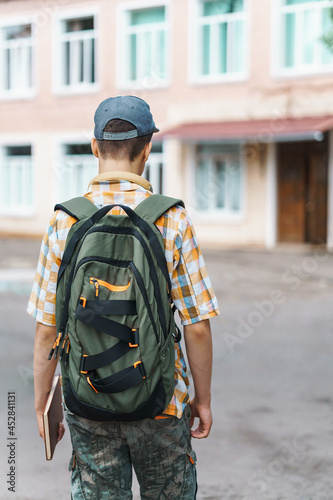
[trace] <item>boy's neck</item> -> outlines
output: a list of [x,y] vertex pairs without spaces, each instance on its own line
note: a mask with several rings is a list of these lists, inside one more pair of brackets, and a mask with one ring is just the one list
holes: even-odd
[[137,161],[131,162],[126,159],[122,160],[104,159],[99,158],[99,173],[111,172],[115,171],[128,172],[141,176],[143,172],[144,168],[144,164],[142,164],[142,161]]

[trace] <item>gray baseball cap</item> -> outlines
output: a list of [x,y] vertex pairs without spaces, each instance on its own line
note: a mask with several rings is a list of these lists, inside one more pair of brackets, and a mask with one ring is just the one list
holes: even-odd
[[[160,131],[156,127],[148,104],[139,97],[127,95],[129,96],[120,96],[108,98],[101,102],[96,111],[94,117],[95,126],[94,131],[95,138],[99,140],[124,140],[147,135]],[[135,126],[135,130],[125,132],[115,133],[103,132],[106,125],[111,119],[120,119],[129,122]]]

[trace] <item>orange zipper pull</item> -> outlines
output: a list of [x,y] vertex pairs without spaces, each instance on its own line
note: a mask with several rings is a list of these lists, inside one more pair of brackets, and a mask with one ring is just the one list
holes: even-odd
[[96,292],[96,298],[98,297],[99,293],[99,283],[97,279],[91,278],[90,277],[90,282],[94,284]]
[[65,345],[68,339],[68,334],[63,341],[59,354],[59,360],[62,361],[63,356],[65,348]]
[[87,380],[88,384],[91,386],[94,391],[98,394],[98,392],[91,382],[89,377],[88,375]]
[[55,350],[57,343],[57,339],[56,339],[52,348],[49,354],[48,359],[49,360],[51,360]]
[[54,359],[57,359],[58,352],[60,343],[61,341],[62,335],[62,331],[60,331],[56,340],[55,345],[54,355]]
[[70,342],[68,336],[67,337],[67,346],[65,356],[64,364],[65,366],[67,365],[69,360],[69,356]]

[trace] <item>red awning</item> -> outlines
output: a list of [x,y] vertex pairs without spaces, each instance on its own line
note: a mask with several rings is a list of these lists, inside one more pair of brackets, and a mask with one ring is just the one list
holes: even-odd
[[215,122],[189,123],[180,125],[161,134],[165,138],[177,138],[189,141],[205,141],[240,142],[268,142],[314,140],[323,140],[323,133],[333,128],[333,116],[296,118],[287,118],[256,120]]

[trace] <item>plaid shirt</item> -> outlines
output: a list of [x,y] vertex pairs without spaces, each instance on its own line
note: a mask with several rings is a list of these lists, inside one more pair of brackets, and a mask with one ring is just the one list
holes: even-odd
[[[192,224],[185,210],[178,205],[169,210],[155,222],[163,237],[165,248],[165,253],[172,286],[171,295],[180,316],[182,325],[186,325],[210,318],[219,314],[218,306]],[[51,326],[55,326],[55,309],[57,276],[65,247],[66,239],[69,231],[76,219],[59,210],[53,214],[42,242],[35,280],[33,286],[28,306],[28,313],[41,323]],[[122,204],[133,208],[152,193],[137,184],[127,181],[99,181],[98,176],[92,181],[91,190],[84,195],[99,208],[108,204]],[[175,388],[173,397],[164,414],[180,418],[189,400],[189,383],[186,371],[185,361],[180,344],[175,343]],[[125,213],[115,206],[110,213],[117,214]]]

